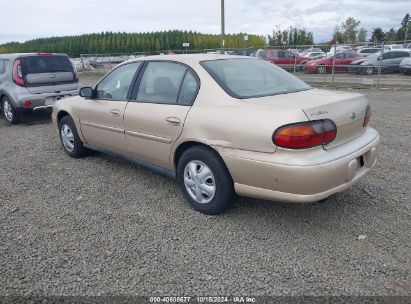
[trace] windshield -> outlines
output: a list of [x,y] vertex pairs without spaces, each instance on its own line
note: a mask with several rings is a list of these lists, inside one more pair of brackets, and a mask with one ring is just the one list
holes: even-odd
[[53,55],[49,56],[33,56],[23,57],[20,59],[21,61],[23,75],[25,76],[29,74],[49,73],[62,72],[69,72],[73,73],[73,68],[71,62],[67,56],[57,55]]
[[228,94],[237,98],[248,98],[282,94],[312,89],[309,85],[282,69],[264,60],[252,59],[227,59],[225,60],[214,60],[201,62],[201,64]]
[[373,59],[377,59],[381,54],[381,51],[373,53],[370,55],[366,57],[368,58]]

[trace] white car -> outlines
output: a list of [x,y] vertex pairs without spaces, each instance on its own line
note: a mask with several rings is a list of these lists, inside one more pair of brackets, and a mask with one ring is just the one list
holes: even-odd
[[411,57],[409,58],[404,58],[401,62],[399,68],[402,73],[409,74],[411,73]]
[[362,48],[357,50],[357,54],[361,56],[361,57],[365,57],[370,55],[371,54],[375,53],[381,50],[381,48],[373,47],[369,47],[371,48]]

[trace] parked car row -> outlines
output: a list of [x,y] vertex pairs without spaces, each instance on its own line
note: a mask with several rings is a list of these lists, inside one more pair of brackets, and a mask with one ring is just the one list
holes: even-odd
[[358,59],[352,61],[349,67],[349,72],[359,74],[364,74],[371,75],[378,72],[379,69],[383,73],[396,72],[400,72],[400,65],[403,60],[411,57],[411,49],[392,49],[394,50],[384,51],[382,55],[381,52],[375,53],[367,57],[362,58]]
[[400,68],[401,62],[411,56],[411,49],[399,49],[385,50],[381,56],[381,50],[376,48],[362,48],[357,51],[351,50],[340,51],[331,54],[318,51],[306,52],[297,55],[288,50],[265,49],[261,49],[256,52],[256,56],[271,62],[284,68],[296,68],[305,72],[322,74],[329,73],[333,71],[338,73],[347,72],[358,74],[362,74],[371,75],[380,71],[383,73],[402,72],[406,73],[408,71],[406,61],[404,63],[402,68]]
[[311,73],[317,73],[321,74],[335,72],[347,72],[371,75],[380,71],[384,73],[395,72],[408,73],[408,66],[405,61],[402,68],[400,68],[401,61],[409,57],[411,50],[407,45],[393,44],[384,46],[383,56],[381,56],[381,46],[370,45],[366,45],[355,47],[340,44],[329,49],[318,47],[313,47],[303,50],[288,48],[290,49],[258,49],[255,53],[252,48],[244,49],[240,49],[228,52],[229,55],[242,55],[261,58],[287,69],[299,70]]

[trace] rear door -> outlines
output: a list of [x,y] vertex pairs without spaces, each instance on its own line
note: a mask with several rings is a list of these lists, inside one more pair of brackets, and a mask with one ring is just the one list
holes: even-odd
[[104,78],[100,82],[95,88],[96,96],[94,99],[84,99],[78,110],[79,114],[81,130],[83,136],[87,143],[98,147],[107,149],[114,152],[123,153],[127,152],[125,139],[124,120],[124,114],[138,71],[142,64],[141,62],[132,62],[134,63],[125,64],[117,68],[111,72]]
[[394,51],[393,54],[391,61],[391,70],[393,71],[397,71],[399,70],[399,66],[401,62],[404,58],[410,57],[410,53],[406,51]]
[[393,71],[392,70],[393,64],[393,60],[395,52],[393,51],[389,51],[391,52],[384,53],[381,62],[381,67],[382,71],[387,72]]
[[174,62],[162,61],[151,61],[146,64],[144,72],[140,77],[138,92],[133,93],[133,99],[128,105],[125,114],[125,126],[128,154],[140,160],[166,168],[171,168],[170,157],[171,148],[173,144],[181,134],[186,117],[197,94],[199,87],[199,79],[193,70],[182,64]]

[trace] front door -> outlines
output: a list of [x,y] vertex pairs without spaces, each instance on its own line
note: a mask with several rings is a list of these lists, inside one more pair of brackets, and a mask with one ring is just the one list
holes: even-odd
[[125,124],[126,138],[128,153],[137,159],[166,168],[171,169],[170,155],[171,147],[180,135],[183,129],[185,119],[197,94],[199,87],[198,77],[191,69],[184,65],[179,63],[163,61],[152,61],[147,64],[140,82],[138,91],[127,106],[125,113]]
[[141,64],[140,61],[120,66],[107,75],[95,88],[95,98],[91,99],[85,99],[79,109],[79,115],[81,131],[86,143],[101,148],[105,148],[114,152],[123,153],[127,152],[125,139],[124,120],[124,113],[129,99],[136,74]]

